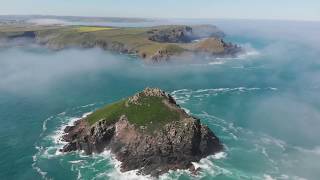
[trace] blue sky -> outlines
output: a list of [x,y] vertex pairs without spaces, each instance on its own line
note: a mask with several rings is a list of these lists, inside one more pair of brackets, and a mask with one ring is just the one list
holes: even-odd
[[138,17],[161,18],[229,18],[233,19],[237,18],[246,19],[273,19],[296,20],[305,20],[320,21],[320,0],[1,0],[0,14],[35,14],[89,16],[101,16],[124,17]]

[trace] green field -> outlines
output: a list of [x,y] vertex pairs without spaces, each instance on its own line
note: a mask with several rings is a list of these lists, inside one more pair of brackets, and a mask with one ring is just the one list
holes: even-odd
[[130,123],[134,124],[138,126],[145,126],[150,129],[156,128],[169,122],[180,119],[179,113],[171,109],[166,105],[163,102],[164,99],[159,97],[142,97],[139,100],[139,105],[134,104],[130,104],[126,105],[127,100],[122,100],[104,107],[89,115],[86,119],[90,125],[92,125],[101,120],[106,120],[110,122],[114,122],[118,120],[121,115],[126,115]]
[[78,27],[75,29],[79,32],[92,32],[101,31],[115,29],[111,27],[102,27],[86,26],[80,26],[82,27]]
[[149,129],[153,129],[168,123],[172,121],[179,120],[180,118],[179,113],[176,111],[171,109],[163,103],[164,98],[158,97],[141,97],[139,100],[139,105],[134,104],[130,104],[126,105],[127,100],[122,100],[118,102],[108,105],[103,108],[98,110],[87,117],[87,120],[91,126],[92,125],[101,120],[106,120],[111,123],[117,121],[121,115],[126,115],[130,123],[139,126],[145,126]]

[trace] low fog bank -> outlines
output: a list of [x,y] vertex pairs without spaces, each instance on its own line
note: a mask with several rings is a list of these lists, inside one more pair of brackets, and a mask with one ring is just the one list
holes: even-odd
[[247,38],[253,41],[255,37],[256,38],[268,40],[271,42],[281,41],[285,40],[290,41],[293,43],[301,43],[308,46],[312,46],[316,47],[320,50],[320,38],[319,34],[320,30],[320,22],[304,21],[268,20],[244,20],[220,19],[168,19],[167,22],[169,24],[187,24],[191,25],[208,24],[215,25],[227,34],[227,38],[237,36]]
[[34,46],[40,47],[36,44],[35,43],[35,39],[33,38],[28,38],[23,37],[19,38],[10,39],[6,38],[0,38],[0,48],[2,49],[6,48],[19,47],[25,46],[32,47],[36,47]]
[[44,91],[54,87],[56,83],[66,78],[87,73],[95,73],[104,70],[112,69],[117,66],[121,66],[121,57],[116,57],[99,49],[83,50],[75,49],[55,52],[36,46],[28,46],[30,47],[4,49],[0,50],[1,57],[0,62],[0,91],[6,91],[12,93],[30,93],[33,91]]
[[265,20],[216,20],[212,22],[225,31],[226,34],[230,36],[239,36],[246,37],[252,39],[257,38],[269,40],[271,42],[281,41],[285,40],[294,43],[302,43],[303,45],[310,46],[315,48],[320,49],[320,38],[319,34],[320,30],[320,22],[295,21],[287,21]]

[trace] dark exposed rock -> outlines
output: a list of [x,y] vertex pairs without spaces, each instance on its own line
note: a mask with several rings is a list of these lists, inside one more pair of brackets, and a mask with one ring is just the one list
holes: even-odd
[[240,46],[225,42],[223,39],[211,37],[212,38],[207,38],[202,40],[195,44],[194,52],[199,53],[206,54],[213,57],[234,57],[236,56],[244,50],[240,47]]
[[167,50],[159,50],[158,52],[151,57],[152,62],[156,62],[156,63],[160,62],[167,61],[170,59],[171,54],[169,54]]
[[135,104],[139,104],[139,100],[142,96],[153,97],[165,97],[166,99],[170,99],[170,102],[175,103],[175,102],[170,95],[166,94],[165,92],[158,88],[150,88],[149,87],[145,88],[142,92],[137,93],[134,95],[128,98],[128,103]]
[[152,35],[149,36],[149,40],[158,42],[169,43],[187,43],[192,41],[191,37],[192,35],[192,28],[189,26],[176,26],[172,27],[169,27],[161,29],[155,29],[147,32]]
[[199,39],[211,37],[221,38],[225,36],[223,32],[215,26],[209,25],[186,26],[185,26],[180,25],[182,26],[169,26],[165,28],[155,29],[153,29],[147,32],[149,35],[149,40],[158,42],[167,43],[189,43],[194,40]]
[[207,156],[222,150],[222,146],[219,140],[207,126],[201,124],[199,119],[193,117],[188,115],[177,105],[172,97],[159,89],[148,88],[142,92],[135,95],[127,100],[135,102],[139,100],[140,96],[146,96],[165,97],[168,104],[172,109],[181,113],[181,120],[172,121],[157,129],[152,132],[147,131],[142,128],[130,123],[126,116],[122,115],[117,121],[113,121],[101,120],[91,126],[87,123],[86,119],[79,120],[72,126],[67,126],[65,130],[66,134],[62,138],[69,143],[63,147],[62,152],[68,152],[78,150],[83,150],[86,154],[99,153],[107,149],[111,150],[118,160],[122,162],[121,167],[122,171],[138,170],[139,173],[146,174],[153,176],[158,176],[170,170],[183,169],[194,169],[192,162],[197,162],[201,159]]
[[72,131],[72,128],[73,130],[74,126],[66,126],[64,130],[64,134],[65,133]]
[[9,39],[24,38],[30,38],[34,39],[36,37],[36,33],[33,31],[26,31],[20,34],[14,34],[8,37]]

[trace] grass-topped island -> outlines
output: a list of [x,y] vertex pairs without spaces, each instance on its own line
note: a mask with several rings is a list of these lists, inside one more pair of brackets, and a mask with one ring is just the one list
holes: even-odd
[[139,173],[153,176],[157,176],[170,170],[183,169],[195,170],[191,162],[197,162],[202,158],[222,150],[222,146],[219,140],[207,126],[201,124],[199,120],[189,115],[177,105],[175,101],[170,95],[159,89],[155,88],[146,88],[145,90],[130,97],[104,107],[96,111],[84,118],[75,122],[73,126],[69,126],[65,128],[65,135],[62,136],[63,140],[69,142],[60,151],[67,152],[82,150],[88,154],[95,153],[99,153],[105,150],[111,150],[118,160],[122,162],[121,167],[122,171],[138,170]]

